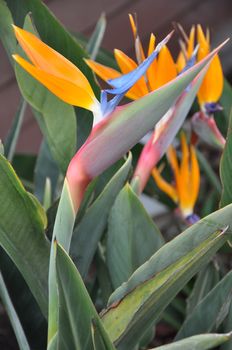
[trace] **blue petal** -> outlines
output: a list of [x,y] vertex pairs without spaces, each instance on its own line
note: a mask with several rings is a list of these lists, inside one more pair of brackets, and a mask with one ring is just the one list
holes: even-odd
[[107,94],[105,90],[104,89],[101,93],[101,111],[103,116],[105,117],[113,111],[117,106],[121,100],[124,96],[124,93],[120,94],[119,94],[115,96],[109,101],[107,101]]
[[199,221],[200,219],[198,215],[194,213],[193,213],[189,215],[185,218],[188,224],[192,225]]
[[199,45],[197,45],[194,50],[190,58],[187,62],[185,66],[181,72],[180,71],[179,75],[183,73],[193,66],[194,66],[194,65],[196,62],[196,58],[199,47]]
[[101,106],[101,110],[104,115],[104,112],[107,108],[108,101],[107,100],[107,94],[104,89],[103,91],[102,89],[101,93],[100,102]]
[[211,114],[216,113],[214,112],[221,111],[223,109],[221,105],[218,103],[213,102],[209,103],[205,103],[204,106],[205,111],[208,115]]
[[172,31],[165,39],[158,44],[156,48],[150,56],[140,64],[137,68],[132,71],[117,78],[108,80],[107,82],[114,87],[113,89],[109,89],[105,90],[107,92],[111,94],[125,94],[137,81],[139,79],[145,74],[150,65],[154,60],[160,51],[163,46],[167,43],[170,38],[172,34]]

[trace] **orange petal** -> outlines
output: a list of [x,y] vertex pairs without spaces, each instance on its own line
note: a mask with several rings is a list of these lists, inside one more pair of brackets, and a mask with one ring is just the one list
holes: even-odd
[[[133,59],[132,59],[120,50],[116,49],[114,51],[115,58],[119,67],[123,74],[127,74],[129,72],[133,70],[138,66],[134,61]],[[141,97],[142,96],[146,95],[148,93],[148,89],[144,77],[143,77],[138,80],[138,81],[134,86],[135,91],[137,91],[137,95]]]
[[189,209],[189,200],[191,192],[190,174],[189,163],[189,151],[185,135],[183,132],[181,135],[181,139],[182,157],[180,166],[179,183],[178,191],[180,204],[180,208],[183,210]]
[[[149,87],[151,91],[155,90],[156,82],[155,84],[156,79],[157,65],[157,59],[155,59],[150,66],[147,71],[147,73],[146,73],[149,85]],[[148,56],[154,51],[155,47],[155,37],[153,33],[151,33],[150,38],[148,52]]]
[[69,104],[85,108],[94,112],[99,108],[98,101],[84,89],[72,82],[46,72],[34,66],[30,63],[18,55],[13,55],[13,57],[17,63],[21,65],[26,71],[41,83],[48,88],[48,89],[62,100]]
[[180,51],[180,52],[177,59],[176,65],[178,73],[180,73],[184,68],[186,64],[186,60],[182,51]]
[[[207,103],[217,102],[220,97],[222,93],[223,87],[223,83],[224,81],[222,68],[218,54],[213,59],[210,65],[199,90],[198,95],[199,105],[203,105]],[[198,25],[197,30],[199,47],[198,56],[198,60],[202,59],[208,54],[210,50],[209,39],[209,33],[205,36],[200,25]]]
[[[90,68],[103,80],[106,81],[110,79],[113,79],[118,77],[121,76],[121,73],[112,68],[108,67],[89,59],[85,59],[85,61]],[[138,91],[137,87],[133,86],[126,94],[127,97],[133,100],[135,100],[141,97],[141,93],[142,92]]]
[[159,189],[161,190],[169,196],[175,203],[178,201],[178,197],[177,194],[176,189],[165,180],[164,180],[160,174],[160,173],[157,168],[154,168],[152,171],[152,175]]
[[33,64],[38,68],[48,73],[53,75],[64,79],[76,84],[84,89],[91,95],[94,97],[92,89],[88,81],[82,72],[72,63],[63,56],[41,41],[41,40],[31,33],[24,30],[16,26],[12,26],[14,27],[15,34],[19,43]]
[[155,35],[152,33],[151,32],[150,37],[149,43],[147,56],[151,56],[149,55],[154,51],[155,47],[155,43],[156,39]]
[[202,29],[201,25],[198,25],[197,28],[197,40],[199,45],[198,54],[198,61],[199,61],[205,57],[210,52],[210,48],[209,43],[206,38]]
[[123,74],[127,74],[129,72],[133,70],[138,66],[136,62],[128,56],[122,51],[118,49],[114,49],[114,55],[118,65]]
[[191,145],[190,150],[191,169],[191,174],[190,172],[191,181],[190,179],[191,185],[191,191],[190,202],[193,209],[195,204],[195,203],[198,197],[200,184],[200,173],[199,166],[197,158],[196,153],[194,146]]
[[177,76],[177,72],[175,63],[167,46],[164,46],[161,50],[158,57],[157,62],[157,71],[155,79],[155,88],[158,88],[175,78]]
[[132,14],[129,14],[129,19],[132,31],[134,38],[135,39],[137,35],[137,26],[136,26],[134,18]]
[[223,73],[221,63],[219,58],[217,54],[213,59],[205,76],[201,86],[198,93],[198,97],[199,103],[200,105],[204,105],[206,103],[217,102],[221,96],[223,90],[223,86],[224,82]]
[[176,151],[173,147],[172,145],[170,146],[169,147],[167,153],[168,160],[171,166],[172,170],[174,174],[175,180],[179,178],[179,168],[178,161],[176,153]]
[[195,34],[195,26],[192,26],[191,30],[190,31],[188,42],[187,49],[187,57],[189,60],[192,55],[194,50]]
[[85,59],[86,64],[103,80],[106,81],[110,79],[113,79],[121,76],[121,73],[114,69],[101,64],[94,61],[90,59]]

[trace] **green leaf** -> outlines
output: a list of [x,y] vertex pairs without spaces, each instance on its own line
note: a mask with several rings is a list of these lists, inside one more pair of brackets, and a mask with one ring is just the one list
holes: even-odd
[[54,240],[58,241],[67,252],[69,252],[72,233],[76,215],[70,193],[68,183],[66,178],[65,178],[59,203],[58,208],[56,215],[55,222],[53,230],[52,241],[50,252],[48,286],[49,284],[49,292],[48,331],[48,346],[50,349],[52,344],[57,333],[58,311],[58,300],[56,274],[55,261]]
[[3,155],[4,155],[4,147],[2,142],[0,139],[0,154]]
[[13,262],[4,250],[0,246],[0,269],[5,283],[10,295],[10,297],[21,324],[26,335],[26,337],[32,349],[42,349],[46,348],[47,328],[47,320],[43,315],[39,306],[24,279],[22,275]]
[[222,207],[232,202],[232,187],[231,183],[232,165],[232,109],[231,111],[230,118],[225,147],[221,158],[220,167],[220,175],[223,189],[222,190],[221,200],[220,205]]
[[74,231],[73,235],[71,255],[73,258],[83,278],[85,278],[92,260],[97,248],[99,240],[100,240],[107,223],[107,219],[111,208],[114,202],[116,197],[127,179],[131,164],[132,158],[130,153],[127,160],[112,178],[99,196],[89,208],[80,223]]
[[34,179],[35,185],[35,189],[34,193],[41,203],[43,202],[46,179],[49,178],[51,182],[52,197],[54,200],[55,194],[55,192],[59,174],[59,170],[55,162],[52,157],[49,147],[45,139],[42,143],[37,159],[35,169],[35,174]]
[[219,269],[216,265],[215,262],[211,262],[201,270],[197,276],[196,280],[195,281],[193,289],[188,299],[187,300],[187,314],[189,315],[191,314],[193,310],[206,295],[215,285],[219,280]]
[[232,88],[228,80],[224,79],[224,86],[222,95],[220,99],[220,103],[223,108],[223,113],[225,116],[226,122],[227,120],[227,125],[228,125],[230,118],[231,111],[232,105]]
[[222,95],[219,101],[220,105],[222,106],[222,110],[215,113],[214,117],[217,125],[219,129],[224,136],[225,134],[226,136],[229,123],[232,106],[232,89],[231,85],[228,80],[224,77],[224,85]]
[[115,350],[115,348],[111,341],[108,338],[107,340],[103,331],[102,333],[102,329],[99,327],[97,321],[96,323],[94,319],[93,318],[91,327],[92,335],[92,341],[94,346],[94,350]]
[[12,54],[16,52],[16,46],[17,44],[16,39],[13,32],[13,29],[11,25],[13,22],[12,16],[10,11],[6,4],[6,2],[2,0],[0,0],[0,37],[4,47],[5,47],[6,51],[11,62],[12,63],[13,63]]
[[16,114],[9,132],[6,140],[4,150],[5,148],[5,155],[10,162],[13,160],[14,155],[19,135],[22,125],[25,113],[26,107],[26,101],[22,99],[20,105]]
[[147,260],[164,244],[164,240],[160,232],[148,214],[137,196],[131,188],[129,184],[126,184],[120,192],[115,201],[110,213],[107,234],[107,263],[114,288],[116,288],[130,277],[135,270]]
[[[226,332],[230,332],[232,328],[232,304],[231,302],[228,314],[226,319],[225,320],[223,327],[223,331]],[[220,347],[220,350],[231,350],[232,346],[232,339],[229,340],[229,341],[224,344]]]
[[47,315],[47,286],[48,272],[49,250],[49,244],[44,234],[44,229],[46,225],[46,217],[43,209],[37,201],[31,194],[26,192],[16,175],[13,169],[4,157],[0,156],[0,190],[1,194],[0,201],[0,244],[11,258],[23,276],[37,301],[44,315]]
[[87,45],[86,44],[86,49],[89,55],[92,60],[95,60],[102,42],[103,37],[105,32],[106,26],[106,18],[104,12],[100,17],[97,23],[93,33],[90,38]]
[[30,348],[25,335],[21,324],[17,314],[15,310],[9,294],[3,278],[1,272],[0,274],[0,297],[3,304],[6,310],[16,337],[17,339],[20,350],[30,350]]
[[99,285],[101,298],[103,303],[104,308],[107,304],[108,300],[114,289],[113,288],[108,270],[105,259],[104,245],[103,247],[99,244],[97,252],[95,258],[94,262],[96,265],[96,269],[97,273],[96,277]]
[[200,167],[208,179],[211,184],[213,189],[216,191],[217,195],[221,196],[221,190],[222,190],[219,178],[218,177],[215,173],[210,163],[203,153],[198,150],[196,150],[197,152],[197,156],[199,163]]
[[228,312],[230,306],[232,295],[232,270],[202,299],[200,303],[196,305],[192,312],[186,319],[181,328],[177,334],[175,339],[177,340],[191,336],[196,334],[205,333],[209,333],[213,329],[217,329],[226,316]]
[[216,212],[203,219],[189,228],[170,242],[161,247],[148,261],[135,271],[131,278],[114,292],[109,301],[109,306],[102,318],[105,326],[111,338],[120,350],[126,349],[129,344],[131,346],[136,343],[150,325],[159,318],[162,312],[175,296],[202,266],[207,263],[212,256],[227,239],[223,229],[226,225],[231,226],[232,206],[228,206],[223,209]]
[[166,345],[160,346],[149,350],[205,350],[214,348],[221,344],[225,343],[226,342],[231,339],[232,334],[230,333],[226,333],[228,334],[204,334],[190,337],[186,339],[175,342]]
[[[115,69],[118,70],[119,70],[119,68],[115,60],[113,53],[103,48],[99,48],[99,50],[97,54],[96,61],[102,64]],[[82,47],[86,47],[86,46],[88,42],[88,38],[84,35],[82,33],[74,32],[73,34],[78,42]]]
[[94,349],[92,342],[92,324],[96,328],[106,349],[113,350],[114,348],[107,335],[104,329],[100,319],[94,307],[78,271],[66,252],[58,245],[57,248],[56,264],[58,288],[59,292],[59,314],[58,337],[58,349],[63,350],[67,349],[68,350],[72,349],[81,350]]

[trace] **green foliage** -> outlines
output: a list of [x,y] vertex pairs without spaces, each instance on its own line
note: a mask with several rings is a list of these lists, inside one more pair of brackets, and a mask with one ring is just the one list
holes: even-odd
[[[66,253],[58,245],[56,262],[58,287],[59,293],[59,315],[58,338],[58,349],[74,349],[78,350],[87,349],[99,349],[113,350],[114,348],[109,339],[102,325],[99,317],[93,305],[78,271]],[[95,345],[91,345],[92,341],[94,341]],[[105,346],[100,348],[100,344]],[[77,306],[74,309],[73,305]]]
[[222,207],[232,202],[232,189],[231,182],[232,160],[232,114],[231,112],[229,123],[227,135],[226,143],[222,156],[220,166],[220,172],[222,184],[223,189],[222,190],[221,200],[220,204]]
[[[218,329],[218,328],[227,315],[230,307],[232,294],[232,272],[230,272],[195,306],[195,307],[186,319],[179,331],[176,337],[177,340],[191,336],[197,334],[204,333],[208,333],[214,329]],[[202,315],[202,310],[205,312]]]
[[42,310],[45,316],[47,313],[47,284],[48,272],[49,244],[44,234],[44,230],[46,226],[46,217],[43,209],[35,198],[30,193],[26,192],[11,166],[5,158],[0,156],[0,190],[1,194],[0,201],[0,241],[1,245],[11,258],[24,277]]
[[[175,350],[207,350],[221,345],[221,350],[230,350],[232,346],[232,293],[231,248],[226,242],[231,242],[232,222],[231,156],[232,90],[226,79],[220,102],[224,110],[215,116],[219,128],[225,136],[228,123],[227,140],[221,159],[220,169],[221,183],[218,176],[219,152],[208,148],[203,143],[197,151],[203,186],[198,199],[197,213],[204,213],[203,217],[190,225],[191,216],[182,218],[167,211],[176,204],[159,195],[154,180],[150,180],[145,192],[155,209],[153,215],[136,191],[140,179],[130,182],[141,152],[142,146],[136,142],[161,121],[153,139],[153,144],[157,159],[161,157],[183,124],[188,130],[191,123],[186,118],[213,53],[168,84],[127,105],[118,108],[96,127],[92,128],[93,116],[91,112],[65,104],[16,64],[15,71],[18,85],[22,95],[21,103],[4,143],[0,144],[0,298],[14,330],[20,349],[76,350],[136,350],[140,349]],[[94,76],[84,60],[88,56],[117,69],[117,65],[112,55],[100,47],[106,27],[105,15],[101,16],[89,40],[78,33],[74,35],[68,32],[41,0],[0,0],[0,38],[11,62],[13,53],[25,54],[17,44],[11,24],[14,23],[32,32],[76,65],[86,76],[98,99],[101,93]],[[17,145],[27,102],[31,108],[43,135],[39,155],[17,154]],[[74,198],[84,182],[83,198],[78,209]],[[163,116],[171,113],[172,117],[163,129]],[[71,175],[68,166],[78,149]],[[167,340],[162,337],[162,328],[171,333]],[[148,166],[149,158],[145,158],[144,166]],[[156,215],[157,210],[163,211],[161,216]],[[126,153],[136,144],[131,153]],[[171,173],[165,170],[165,176]],[[217,210],[220,201],[221,209]]]
[[189,337],[189,338],[170,344],[154,348],[150,350],[183,350],[181,349],[190,350],[204,350],[211,349],[226,342],[231,339],[231,333],[227,333],[229,334],[207,334]]
[[[108,309],[103,315],[102,320],[111,338],[117,345],[118,349],[126,349],[130,346],[135,346],[150,325],[159,318],[161,313],[168,304],[192,277],[213,255],[227,239],[223,231],[220,230],[215,232],[210,228],[206,229],[207,223],[207,218],[191,229],[187,230],[169,243],[165,245],[132,275],[130,279],[115,291],[110,299]],[[178,246],[182,247],[182,256],[178,256],[174,251],[179,251]],[[192,242],[192,235],[196,233],[195,229],[198,233],[198,239]]]
[[20,350],[29,350],[30,348],[25,335],[21,324],[10,297],[2,275],[0,273],[0,297],[6,309],[16,336],[19,346]]
[[139,199],[128,184],[126,184],[117,197],[110,213],[107,235],[107,263],[114,288],[116,288],[128,279],[136,269],[146,261],[164,244],[164,240],[159,230],[145,210]]
[[112,178],[110,182],[105,187],[98,198],[94,202],[88,209],[85,215],[78,226],[75,228],[72,243],[71,254],[83,278],[85,278],[87,274],[94,255],[98,247],[98,243],[101,239],[103,233],[106,226],[108,216],[111,208],[118,193],[124,184],[128,176],[131,164],[131,155],[129,155],[128,159]]

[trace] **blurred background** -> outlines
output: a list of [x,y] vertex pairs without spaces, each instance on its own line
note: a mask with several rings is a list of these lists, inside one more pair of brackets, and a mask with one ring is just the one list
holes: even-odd
[[[140,37],[146,50],[150,34],[152,31],[160,41],[173,27],[172,23],[177,22],[181,23],[185,30],[188,32],[192,24],[201,23],[203,28],[210,27],[211,41],[212,47],[214,47],[226,38],[231,36],[232,30],[232,0],[226,0],[116,0],[46,0],[44,2],[53,12],[62,23],[66,27],[73,33],[80,33],[86,37],[90,36],[100,15],[104,12],[106,16],[107,24],[105,35],[103,41],[103,47],[112,52],[115,47],[134,57],[133,40],[128,18],[128,13],[137,13]],[[15,80],[14,73],[9,63],[5,52],[0,43],[0,138],[4,139],[20,101],[20,95]],[[35,153],[38,151],[41,139],[41,134],[28,106],[27,114],[25,119],[18,146],[18,152]],[[223,50],[220,56],[226,77],[231,81],[232,75],[232,44],[230,41]],[[179,50],[177,36],[175,36],[168,46],[176,58]]]

